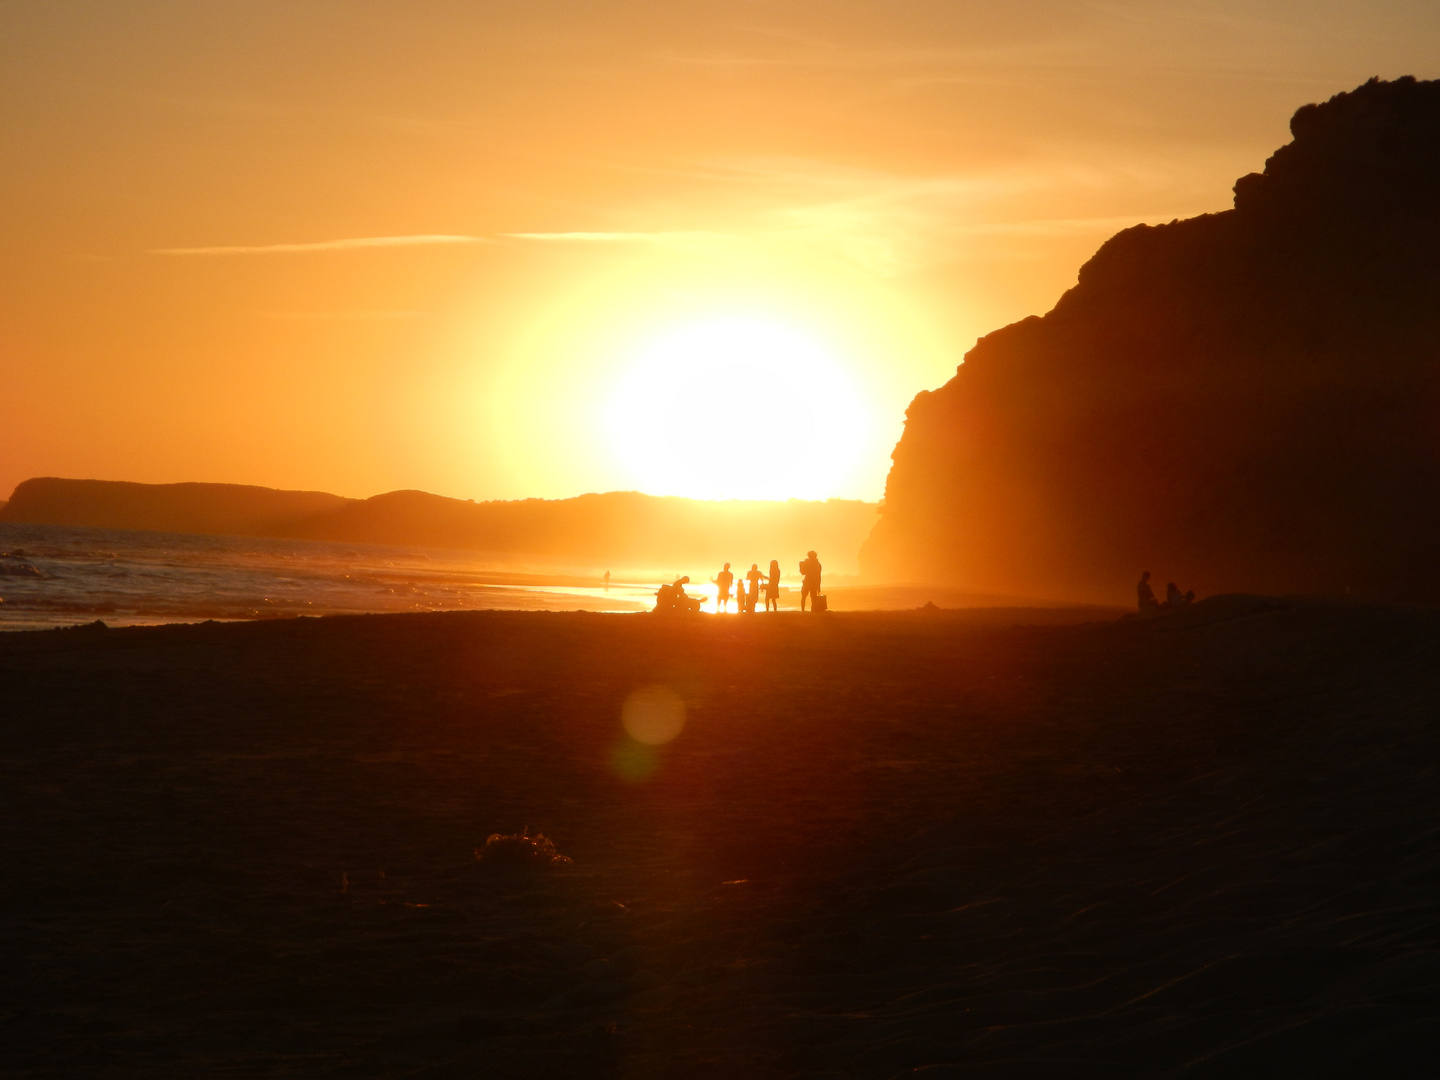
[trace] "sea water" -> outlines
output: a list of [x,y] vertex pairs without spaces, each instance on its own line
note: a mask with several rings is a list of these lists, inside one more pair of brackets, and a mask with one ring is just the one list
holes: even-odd
[[652,608],[657,581],[614,580],[607,589],[600,581],[604,570],[518,567],[474,553],[449,550],[0,523],[0,630],[37,629],[103,620],[108,626],[338,614],[476,609],[636,611]]

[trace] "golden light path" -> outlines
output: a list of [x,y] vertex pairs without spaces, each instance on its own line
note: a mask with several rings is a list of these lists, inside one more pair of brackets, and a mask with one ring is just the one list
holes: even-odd
[[628,371],[622,372],[604,408],[605,437],[613,454],[642,491],[710,499],[824,498],[845,487],[872,441],[872,413],[847,368],[813,338],[795,326],[756,316],[724,316],[695,321],[664,333],[643,346]]

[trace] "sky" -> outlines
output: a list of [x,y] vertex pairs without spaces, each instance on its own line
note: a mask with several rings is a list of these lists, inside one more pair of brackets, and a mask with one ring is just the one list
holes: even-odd
[[940,0],[596,0],[113,2],[2,0],[0,29],[0,498],[27,476],[248,483],[361,496],[410,487],[462,498],[563,497],[618,488],[701,497],[879,498],[909,399],[948,380],[978,336],[1051,307],[1098,244],[1122,227],[1227,209],[1233,183],[1286,141],[1292,111],[1377,76],[1440,77],[1440,4],[1426,2],[1061,2]]

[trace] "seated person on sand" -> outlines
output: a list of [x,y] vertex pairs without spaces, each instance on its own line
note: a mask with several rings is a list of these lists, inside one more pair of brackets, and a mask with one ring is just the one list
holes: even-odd
[[[726,562],[721,572],[711,582],[717,586],[717,613],[727,610],[730,597],[731,587],[734,576],[730,569],[731,564]],[[740,606],[737,598],[737,611]]]
[[1193,589],[1182,595],[1175,582],[1167,583],[1167,593],[1164,608],[1172,610],[1177,610],[1188,606],[1193,603],[1195,596]]
[[655,612],[698,612],[700,607],[700,598],[692,598],[685,593],[684,586],[690,582],[689,576],[682,576],[671,585],[662,585],[657,591]]
[[1151,574],[1148,570],[1143,572],[1140,580],[1137,585],[1137,596],[1139,612],[1142,616],[1158,613],[1160,606],[1149,583]]
[[673,585],[674,609],[680,612],[694,613],[700,611],[701,601],[698,597],[689,597],[684,590],[684,585],[690,583],[690,577],[682,576]]

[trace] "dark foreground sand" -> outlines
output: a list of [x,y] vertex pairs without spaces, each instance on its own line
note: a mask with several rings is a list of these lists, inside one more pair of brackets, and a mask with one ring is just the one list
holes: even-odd
[[[0,1071],[30,1076],[833,1077],[1434,1076],[1440,1049],[1440,613],[1219,598],[1176,620],[1019,628],[946,615],[846,615],[667,622],[648,616],[470,613],[0,635],[0,761],[3,765]],[[621,700],[648,682],[671,685],[691,702],[688,727],[649,764],[623,743]],[[540,871],[487,869],[471,855],[491,830],[545,831],[574,864]]]

